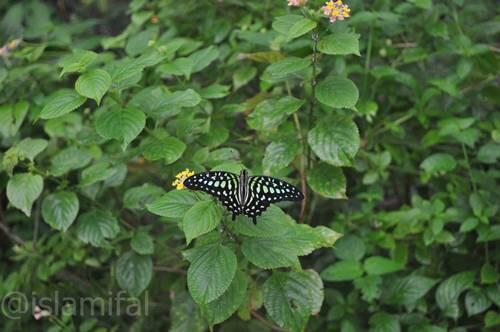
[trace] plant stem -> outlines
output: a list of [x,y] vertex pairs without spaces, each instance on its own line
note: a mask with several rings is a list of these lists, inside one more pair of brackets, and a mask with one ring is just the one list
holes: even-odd
[[4,221],[5,220],[2,208],[2,197],[0,197],[0,230],[14,243],[18,245],[23,246],[25,243],[25,241],[10,229]]
[[21,239],[18,235],[12,232],[9,227],[5,224],[4,224],[2,220],[0,220],[0,230],[13,242],[21,246],[25,244],[25,241]]
[[477,193],[477,186],[474,177],[473,178],[471,167],[466,149],[464,144],[462,142],[461,144],[463,153],[466,164],[471,182],[474,193]]
[[179,268],[163,266],[154,266],[153,269],[155,271],[173,273],[175,273],[185,275],[188,273],[186,271]]
[[363,96],[366,90],[367,91],[368,80],[368,76],[370,68],[371,57],[373,38],[374,31],[373,24],[370,28],[369,36],[368,41],[366,57],[365,64],[364,72],[363,87]]
[[[300,164],[299,171],[301,182],[301,190],[304,194],[304,198],[301,202],[301,209],[299,219],[299,223],[303,223],[308,200],[307,190],[306,175],[307,161],[305,155],[307,152],[307,144],[304,137],[301,126],[299,116],[295,112],[292,117],[294,122],[297,133],[297,136],[302,146],[302,151],[300,158]],[[289,83],[286,81],[285,83],[288,94],[290,96],[292,95]]]
[[42,198],[38,198],[35,206],[34,217],[34,224],[33,237],[32,248],[34,252],[36,250],[36,246],[38,239],[39,231],[40,219],[41,199]]
[[288,332],[288,330],[282,328],[277,326],[272,323],[255,311],[253,311],[252,310],[251,315],[262,323],[267,327],[274,331],[284,332]]
[[304,223],[304,218],[308,200],[307,186],[306,179],[306,170],[307,164],[306,166],[307,159],[306,161],[305,153],[307,153],[307,145],[303,136],[299,120],[298,114],[294,112],[293,117],[295,125],[298,135],[298,137],[302,145],[303,151],[300,158],[300,166],[299,170],[301,182],[301,190],[304,196],[304,198],[301,203],[301,208],[299,220],[299,223]]
[[[312,94],[310,102],[310,107],[308,115],[308,129],[311,130],[313,122],[313,117],[314,109],[316,105],[316,97],[317,75],[317,69],[318,59],[317,48],[319,37],[318,31],[315,28],[312,33],[312,39],[313,43],[312,48],[313,53],[312,54],[312,77],[311,82]],[[309,148],[307,154],[308,154],[307,163],[308,168],[312,167],[311,166],[312,160],[312,152]]]

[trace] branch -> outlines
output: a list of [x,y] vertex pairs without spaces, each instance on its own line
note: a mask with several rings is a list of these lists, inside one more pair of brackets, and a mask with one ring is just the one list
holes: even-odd
[[306,177],[306,159],[305,154],[309,152],[307,152],[307,147],[306,142],[303,136],[298,115],[294,112],[293,118],[297,132],[298,138],[302,145],[303,151],[300,158],[300,166],[299,170],[301,182],[301,190],[305,198],[301,202],[301,208],[299,220],[299,223],[303,223],[308,200],[307,188]]
[[185,275],[188,273],[186,271],[178,268],[169,267],[165,266],[154,266],[153,269],[154,271],[167,272],[180,274]]
[[282,328],[273,324],[273,323],[269,321],[265,318],[255,311],[251,311],[251,315],[267,327],[274,331],[284,332],[288,332],[288,330]]
[[[299,219],[299,223],[303,223],[308,200],[307,189],[306,175],[307,161],[304,155],[308,153],[307,143],[303,134],[299,118],[296,112],[292,114],[295,126],[297,133],[297,137],[300,142],[302,146],[303,151],[300,158],[300,166],[299,171],[301,183],[301,190],[305,198],[301,201],[301,209]],[[289,96],[292,96],[290,87],[288,81],[286,81],[286,86]]]
[[13,242],[16,244],[20,245],[24,245],[25,243],[25,241],[18,236],[18,235],[11,231],[9,227],[1,220],[0,221],[0,230],[2,230],[5,235]]
[[403,43],[398,43],[391,45],[395,48],[414,48],[418,46],[417,43],[411,42],[407,42]]
[[[310,102],[310,107],[308,115],[308,130],[312,129],[314,108],[316,104],[316,97],[317,75],[317,68],[318,58],[317,47],[319,40],[319,35],[316,29],[312,33],[312,38],[313,42],[312,49],[313,53],[312,54],[312,77],[311,82],[312,94]],[[312,153],[310,147],[308,150],[308,167],[311,168],[312,158]]]

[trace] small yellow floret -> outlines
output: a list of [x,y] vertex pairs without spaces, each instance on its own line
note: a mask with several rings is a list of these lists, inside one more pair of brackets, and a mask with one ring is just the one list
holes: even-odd
[[177,191],[178,190],[184,189],[184,181],[188,178],[194,175],[195,173],[194,171],[190,171],[190,170],[186,168],[185,170],[181,172],[176,175],[176,179],[172,182],[172,186],[176,187]]

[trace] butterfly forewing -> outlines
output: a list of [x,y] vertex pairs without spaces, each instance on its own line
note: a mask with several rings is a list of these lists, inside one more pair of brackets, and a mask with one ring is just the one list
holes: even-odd
[[194,190],[199,190],[207,193],[215,197],[234,215],[241,214],[242,210],[237,198],[239,185],[238,176],[230,172],[214,171],[195,174],[184,181],[184,185],[188,188]]

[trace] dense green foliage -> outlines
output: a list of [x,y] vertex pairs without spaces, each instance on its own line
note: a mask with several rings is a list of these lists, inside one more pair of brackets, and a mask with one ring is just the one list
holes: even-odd
[[[210,328],[223,331],[400,331],[423,332],[496,330],[500,329],[500,260],[499,185],[500,173],[499,52],[500,18],[495,0],[465,1],[400,0],[348,1],[352,17],[332,23],[322,14],[323,1],[309,0],[304,7],[289,7],[286,0],[186,0],[6,1],[0,3],[0,189],[0,330],[5,331],[40,329],[55,331],[203,331]],[[172,187],[176,175],[187,168],[196,172],[212,169],[270,175],[285,179],[302,189],[307,198],[300,203],[281,203],[270,207],[255,225],[242,215],[235,220],[208,195]],[[125,297],[122,306],[140,303],[142,307],[132,313],[106,311],[117,293]],[[40,298],[105,299],[101,302],[44,304]],[[19,302],[6,304],[15,291],[27,297],[27,310],[18,316]],[[88,309],[92,306],[104,312],[95,316]]]

